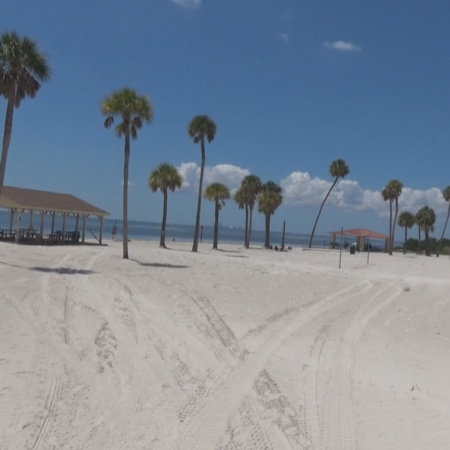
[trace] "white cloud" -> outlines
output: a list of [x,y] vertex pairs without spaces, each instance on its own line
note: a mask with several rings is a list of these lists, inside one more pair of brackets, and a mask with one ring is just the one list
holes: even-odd
[[286,33],[283,32],[279,34],[279,35],[284,42],[289,42],[290,40],[289,35]]
[[[389,204],[383,200],[380,190],[364,190],[356,180],[340,179],[330,195],[326,203],[336,207],[359,211],[372,211],[381,217],[389,215]],[[280,182],[284,192],[284,204],[296,207],[320,205],[333,182],[315,177],[311,178],[308,172],[294,172]],[[420,190],[408,188],[403,188],[399,201],[399,211],[409,211],[415,214],[422,206],[427,205],[434,209],[437,214],[443,214],[447,211],[448,205],[443,198],[441,191],[437,188],[431,188],[427,190]]]
[[197,8],[201,6],[201,1],[203,0],[172,0],[172,2],[182,7],[187,8],[193,9]]
[[358,46],[351,42],[349,42],[338,40],[340,41],[330,42],[323,42],[325,43],[323,45],[327,48],[334,50],[345,52],[361,52],[362,50],[360,46]]
[[[243,178],[251,173],[249,170],[228,164],[220,164],[212,167],[207,166],[205,167],[203,185],[206,186],[214,182],[218,182],[222,183],[228,187],[232,194],[239,187]],[[183,177],[183,181],[182,190],[187,191],[196,191],[198,188],[198,184],[200,173],[200,168],[195,162],[191,162],[187,163],[183,163],[177,167],[178,170]]]

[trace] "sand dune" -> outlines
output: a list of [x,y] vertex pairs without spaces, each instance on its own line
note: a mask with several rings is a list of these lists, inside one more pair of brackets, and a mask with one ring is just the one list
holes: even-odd
[[129,261],[121,259],[121,243],[109,242],[107,246],[34,247],[3,243],[0,248],[0,449],[107,449],[172,450],[393,449],[450,449],[450,324],[450,259],[410,255],[371,254],[343,255],[341,270],[338,251],[301,251],[278,252],[224,245],[220,251],[212,251],[209,244],[201,244],[197,255],[190,252],[190,244],[173,242],[170,250],[160,250],[155,242],[132,241]]

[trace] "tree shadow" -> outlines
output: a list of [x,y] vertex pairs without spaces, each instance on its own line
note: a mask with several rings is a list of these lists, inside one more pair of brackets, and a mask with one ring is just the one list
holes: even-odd
[[171,268],[176,269],[187,268],[190,266],[186,265],[171,264],[165,263],[148,263],[139,261],[134,259],[129,259],[134,262],[135,262],[144,267],[164,268]]
[[52,273],[63,274],[72,275],[76,274],[87,275],[94,274],[95,272],[90,270],[78,269],[69,268],[65,267],[56,268],[38,267],[32,267],[28,269],[31,270],[47,273]]

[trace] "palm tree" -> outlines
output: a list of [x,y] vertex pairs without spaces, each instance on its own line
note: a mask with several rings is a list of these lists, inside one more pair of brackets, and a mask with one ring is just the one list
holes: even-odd
[[108,97],[104,99],[101,105],[101,112],[106,118],[103,125],[108,129],[114,122],[114,118],[119,117],[121,122],[116,125],[115,130],[116,137],[125,137],[124,155],[123,184],[123,258],[128,260],[128,180],[130,149],[130,136],[133,140],[137,138],[137,130],[142,127],[144,121],[151,124],[153,117],[153,109],[148,97],[139,95],[135,90],[127,88],[115,91]]
[[245,223],[244,242],[244,246],[246,246],[247,242],[248,233],[249,213],[249,209],[248,205],[245,201],[245,195],[244,191],[242,187],[241,187],[235,192],[234,199],[235,201],[238,205],[239,209],[244,209],[245,211]]
[[243,190],[243,194],[245,203],[248,208],[249,217],[248,224],[248,229],[246,233],[246,240],[245,247],[248,249],[250,245],[252,228],[252,223],[254,206],[258,197],[262,190],[263,186],[259,177],[255,175],[247,175],[243,180],[241,184],[241,189]]
[[438,257],[442,250],[442,245],[444,236],[448,222],[450,214],[450,186],[447,186],[442,192],[445,201],[449,203],[448,207],[446,220],[445,223],[440,240],[437,252]]
[[404,240],[404,248],[403,253],[406,254],[407,236],[407,231],[408,227],[409,229],[413,227],[415,223],[415,218],[413,214],[407,211],[404,211],[399,215],[397,224],[402,228],[404,228],[405,235]]
[[272,181],[269,181],[263,185],[261,193],[258,199],[259,205],[257,210],[265,215],[265,239],[264,248],[270,248],[270,220],[271,216],[282,202],[282,188]]
[[344,178],[349,172],[349,168],[345,161],[341,159],[339,159],[332,162],[329,168],[329,174],[335,178],[321,205],[316,219],[314,224],[309,243],[309,248],[311,248],[317,224],[324,205],[329,196],[331,192],[335,186],[339,178]]
[[[394,179],[392,179],[381,192],[382,197],[385,201],[389,201],[390,211],[389,237],[389,255],[392,255],[393,246],[394,242],[394,238],[395,224],[397,220],[398,208],[398,199],[402,192],[403,185],[401,181]],[[395,201],[395,215],[393,220],[392,213],[392,205]]]
[[230,199],[230,191],[224,184],[216,182],[209,185],[205,190],[204,194],[204,198],[215,202],[215,213],[214,230],[213,245],[213,249],[218,249],[218,238],[219,216],[219,212],[225,204],[225,200]]
[[425,235],[425,252],[427,256],[431,256],[429,248],[429,231],[434,232],[434,226],[436,219],[436,215],[433,209],[427,206],[424,206],[417,212],[416,217],[416,222],[419,227],[424,231]]
[[213,140],[216,134],[216,125],[214,121],[206,115],[198,115],[193,118],[188,125],[188,133],[191,138],[193,138],[194,143],[200,143],[201,147],[201,167],[199,185],[196,219],[193,243],[192,251],[197,253],[198,246],[200,223],[202,190],[205,162],[205,137],[209,143]]
[[167,207],[168,193],[169,189],[172,193],[176,189],[181,187],[183,179],[181,175],[173,165],[166,163],[162,163],[150,173],[148,184],[152,192],[161,191],[163,195],[163,213],[160,238],[160,247],[166,248],[165,242],[165,238],[167,214]]
[[0,93],[7,101],[1,158],[0,163],[0,187],[3,187],[7,158],[11,139],[14,108],[18,108],[25,97],[29,97],[34,98],[41,86],[41,83],[46,81],[50,78],[51,70],[46,57],[40,52],[36,43],[28,37],[21,38],[16,32],[5,32],[0,37]]

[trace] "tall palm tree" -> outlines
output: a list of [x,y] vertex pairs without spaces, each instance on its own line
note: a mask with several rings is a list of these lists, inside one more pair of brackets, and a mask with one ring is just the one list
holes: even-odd
[[425,252],[427,256],[431,256],[429,245],[429,232],[434,230],[434,226],[436,219],[436,215],[433,209],[428,206],[424,206],[417,212],[416,217],[416,222],[419,227],[424,231],[425,237]]
[[245,200],[245,195],[244,191],[242,187],[241,187],[235,192],[234,199],[235,201],[238,205],[239,209],[244,209],[245,211],[245,223],[244,242],[244,246],[246,246],[247,242],[248,233],[249,213],[249,209],[248,205]]
[[334,181],[331,186],[326,195],[321,205],[317,216],[314,224],[309,243],[309,248],[311,248],[317,224],[324,205],[334,187],[339,179],[340,178],[344,178],[349,172],[349,168],[345,161],[341,159],[339,159],[332,162],[329,168],[329,172],[332,177],[334,177]]
[[253,211],[259,194],[261,193],[263,185],[259,177],[255,175],[248,175],[242,180],[241,187],[243,191],[244,199],[245,203],[248,208],[249,216],[248,225],[248,229],[246,235],[246,240],[245,247],[248,249],[250,245],[252,228]]
[[40,52],[36,43],[28,37],[21,37],[15,32],[5,32],[0,37],[0,93],[7,101],[0,167],[0,187],[3,187],[7,158],[11,139],[14,108],[18,108],[25,97],[29,97],[34,98],[41,86],[41,83],[46,81],[50,78],[51,70],[46,57]]
[[[397,221],[398,207],[398,199],[402,192],[403,185],[402,182],[396,179],[392,179],[386,186],[382,191],[381,194],[384,200],[389,202],[390,212],[389,235],[389,255],[392,255],[393,248],[394,242],[394,237],[395,225]],[[392,204],[395,203],[395,214],[393,219],[392,215]]]
[[437,252],[438,257],[442,250],[442,245],[444,236],[448,222],[450,214],[450,186],[447,186],[442,192],[445,201],[449,203],[447,211],[447,215],[445,223],[440,240]]
[[219,217],[219,212],[225,204],[225,200],[228,200],[230,197],[230,191],[224,184],[216,182],[209,185],[205,190],[204,194],[204,198],[215,202],[215,213],[214,230],[213,245],[213,249],[218,249],[218,239]]
[[104,99],[101,105],[101,112],[106,118],[103,125],[108,129],[114,122],[114,118],[117,117],[122,121],[115,126],[115,133],[118,138],[124,136],[125,140],[124,151],[123,189],[123,258],[128,260],[128,184],[129,168],[130,146],[130,136],[133,140],[137,138],[137,130],[142,127],[144,121],[151,124],[153,117],[153,109],[148,97],[139,95],[135,90],[128,88],[115,91],[109,96]]
[[200,225],[201,204],[202,196],[202,188],[205,163],[205,137],[209,143],[214,139],[217,129],[215,122],[206,115],[198,115],[193,118],[188,125],[188,133],[191,138],[193,138],[194,143],[200,143],[201,149],[201,169],[200,173],[198,197],[196,218],[192,251],[197,253],[198,249],[198,245]]
[[399,215],[397,224],[402,228],[404,228],[404,234],[405,232],[404,241],[404,246],[403,253],[406,254],[407,236],[407,231],[408,227],[409,229],[413,227],[415,223],[415,218],[413,214],[407,211],[404,211]]
[[160,247],[166,248],[165,241],[167,214],[168,192],[169,190],[173,192],[178,188],[181,188],[183,179],[181,175],[173,165],[166,163],[162,163],[150,173],[148,184],[152,192],[161,191],[163,195],[163,212],[160,239]]
[[257,210],[265,215],[265,239],[264,248],[270,248],[270,220],[271,216],[280,205],[283,199],[282,196],[282,188],[272,181],[268,181],[268,182],[264,184],[261,192],[258,198],[259,205]]

